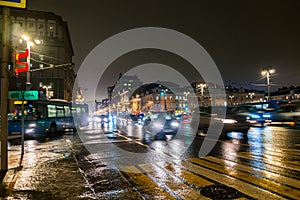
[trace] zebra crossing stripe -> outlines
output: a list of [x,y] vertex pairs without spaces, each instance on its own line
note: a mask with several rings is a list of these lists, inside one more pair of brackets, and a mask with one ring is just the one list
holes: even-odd
[[284,176],[265,170],[259,170],[255,169],[252,167],[234,162],[233,161],[225,160],[216,157],[208,156],[206,157],[204,157],[204,159],[212,162],[221,164],[225,166],[232,167],[241,171],[247,172],[252,174],[261,176],[271,180],[280,182],[286,185],[287,185],[300,189],[300,184],[299,180],[294,179],[289,177]]
[[177,176],[180,176],[183,180],[196,187],[200,188],[206,186],[213,185],[214,183],[198,176],[180,167],[169,163],[165,163],[163,167],[172,173]]
[[221,165],[209,162],[202,159],[196,158],[191,158],[190,161],[197,164],[217,171],[222,173],[227,174],[233,177],[246,181],[250,183],[266,189],[274,193],[278,193],[284,195],[284,196],[296,199],[300,199],[300,191],[284,185],[258,177],[254,175],[251,175],[247,173],[241,171],[235,170],[231,167],[227,167],[227,168]]
[[207,168],[192,163],[188,161],[183,161],[181,162],[182,166],[195,173],[217,182],[221,183],[228,186],[236,189],[246,195],[252,197],[256,199],[265,199],[280,200],[287,199],[269,191],[256,186],[240,180],[234,177],[223,174]]
[[160,187],[155,183],[147,176],[145,175],[139,170],[134,166],[124,166],[120,169],[123,170],[123,174],[124,173],[129,177],[130,181],[133,181],[145,195],[146,196],[148,196],[154,199],[164,199],[169,200],[176,199],[163,189]]
[[236,154],[237,157],[246,159],[254,161],[262,162],[262,160],[267,161],[269,162],[263,162],[265,163],[273,165],[279,167],[296,171],[299,171],[300,173],[300,166],[295,165],[287,163],[284,163],[280,161],[277,160],[279,159],[275,159],[271,158],[271,159],[264,157],[257,156],[251,155],[247,155],[243,153],[240,153]]
[[200,194],[200,192],[194,189],[182,182],[182,180],[178,179],[178,178],[167,173],[157,166],[150,164],[142,164],[138,166],[141,167],[144,171],[148,173],[155,178],[158,182],[163,184],[165,185],[175,194],[181,199],[201,199],[206,200],[210,199]]

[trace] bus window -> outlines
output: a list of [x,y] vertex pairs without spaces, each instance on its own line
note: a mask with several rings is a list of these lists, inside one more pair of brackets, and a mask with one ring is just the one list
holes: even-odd
[[64,106],[65,117],[71,117],[71,111],[69,106]]
[[56,116],[59,117],[64,117],[64,107],[62,106],[56,106]]
[[54,105],[47,105],[48,111],[48,117],[56,117],[56,106]]

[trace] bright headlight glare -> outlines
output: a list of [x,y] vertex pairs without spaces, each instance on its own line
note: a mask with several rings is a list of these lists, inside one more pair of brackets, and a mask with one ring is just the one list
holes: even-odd
[[237,123],[237,121],[232,119],[222,119],[223,123],[228,124],[232,124]]
[[171,122],[171,126],[178,127],[179,125],[179,123],[177,122]]
[[35,128],[36,126],[36,124],[35,123],[32,123],[28,124],[28,127],[31,128]]
[[259,119],[260,117],[260,116],[256,114],[252,114],[251,117],[255,119]]

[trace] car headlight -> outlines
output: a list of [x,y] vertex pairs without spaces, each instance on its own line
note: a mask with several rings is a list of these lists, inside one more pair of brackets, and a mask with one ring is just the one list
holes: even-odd
[[259,119],[261,117],[259,115],[255,114],[251,114],[250,117],[255,119]]
[[270,118],[272,116],[269,114],[263,114],[263,117],[266,118]]
[[36,124],[34,123],[29,123],[28,126],[28,128],[35,128],[36,126]]
[[237,123],[237,121],[233,119],[222,119],[223,123],[226,124],[232,124]]
[[178,127],[179,125],[179,123],[174,121],[172,123],[171,121],[171,126],[174,127]]

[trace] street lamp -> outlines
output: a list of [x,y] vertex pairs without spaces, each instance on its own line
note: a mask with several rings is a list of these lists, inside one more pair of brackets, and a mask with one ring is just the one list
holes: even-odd
[[34,40],[34,42],[30,41],[30,37],[26,35],[23,34],[21,37],[23,39],[20,39],[20,43],[22,43],[24,39],[25,42],[26,40],[26,47],[28,50],[28,54],[27,61],[29,69],[28,70],[26,74],[26,90],[29,90],[31,88],[30,77],[30,50],[32,45],[33,47],[34,43],[37,44],[41,44],[41,41],[37,39]]
[[185,111],[189,113],[189,108],[188,95],[190,95],[190,92],[184,92],[185,98],[185,104],[186,108],[185,106]]
[[249,93],[250,99],[252,103],[253,100],[253,96],[256,94],[254,93]]
[[169,90],[167,89],[162,89],[161,92],[161,96],[163,96],[164,100],[164,110],[167,110],[166,97],[166,92]]
[[198,89],[200,87],[201,96],[201,100],[202,106],[204,103],[204,95],[203,97],[204,93],[204,88],[208,86],[204,83],[201,83],[197,85]]
[[268,96],[268,100],[270,100],[270,74],[271,74],[275,73],[275,69],[271,67],[264,67],[261,73],[264,77],[266,74],[267,82],[267,86]]
[[234,97],[233,95],[229,95],[228,97],[229,97],[231,101],[230,100],[231,104],[232,105],[233,105],[232,100]]
[[51,83],[48,85],[44,85],[41,81],[39,85],[41,88],[42,88],[46,90],[46,99],[50,99],[53,95],[53,91],[52,93],[48,90],[52,88],[52,84]]

